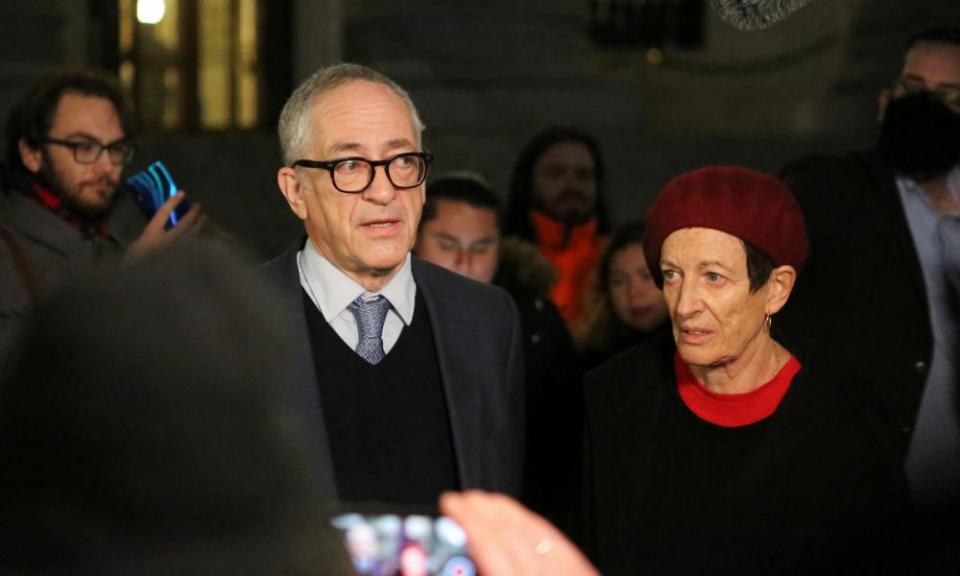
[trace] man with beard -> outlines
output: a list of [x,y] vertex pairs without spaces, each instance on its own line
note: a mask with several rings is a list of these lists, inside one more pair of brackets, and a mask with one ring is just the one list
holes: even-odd
[[[874,148],[841,156],[814,156],[790,163],[781,171],[805,210],[812,252],[804,280],[778,326],[799,350],[838,354],[872,383],[869,389],[851,391],[879,411],[889,426],[878,432],[895,457],[904,461],[918,511],[941,528],[954,525],[960,499],[960,413],[958,407],[960,372],[958,302],[960,244],[960,27],[939,27],[923,31],[909,40],[900,77],[880,94],[880,137]],[[960,564],[955,545],[960,534],[955,528],[940,536],[938,556]]]
[[552,290],[551,296],[569,326],[574,328],[583,313],[585,295],[598,261],[603,239],[610,230],[602,191],[604,168],[597,141],[588,134],[575,128],[551,127],[537,135],[522,151],[514,168],[504,226],[507,235],[515,235],[535,243],[557,270],[559,277]]
[[197,228],[201,215],[195,206],[172,230],[164,231],[165,220],[183,197],[182,192],[162,206],[137,239],[127,246],[107,229],[106,220],[116,202],[121,170],[134,151],[131,115],[119,90],[111,81],[86,72],[66,72],[41,79],[12,109],[6,128],[6,158],[3,191],[0,199],[0,371],[2,375],[21,320],[36,299],[54,287],[67,270],[120,261],[125,256],[140,254],[166,244]]

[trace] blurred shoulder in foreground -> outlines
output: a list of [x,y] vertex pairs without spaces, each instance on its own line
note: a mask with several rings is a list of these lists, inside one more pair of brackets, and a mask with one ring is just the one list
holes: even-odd
[[207,244],[172,248],[127,266],[82,276],[40,302],[28,324],[16,370],[0,390],[0,489],[5,519],[0,528],[0,572],[7,574],[347,574],[343,549],[327,524],[324,503],[318,493],[313,449],[283,384],[289,348],[285,319],[270,293],[227,251]]

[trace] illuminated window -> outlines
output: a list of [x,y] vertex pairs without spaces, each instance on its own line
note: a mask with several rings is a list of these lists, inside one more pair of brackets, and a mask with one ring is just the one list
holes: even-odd
[[119,0],[119,74],[122,83],[132,96],[141,126],[148,130],[226,130],[259,128],[264,121],[261,66],[261,22],[268,3],[264,0]]

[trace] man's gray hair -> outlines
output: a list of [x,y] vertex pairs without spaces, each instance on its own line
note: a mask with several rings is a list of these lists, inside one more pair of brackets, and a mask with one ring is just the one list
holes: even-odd
[[278,131],[284,164],[288,166],[301,157],[309,146],[313,130],[310,121],[310,116],[313,104],[322,95],[351,81],[362,80],[384,85],[405,101],[410,110],[412,124],[416,133],[417,147],[421,145],[421,134],[425,127],[412,100],[407,92],[395,82],[383,74],[365,66],[349,63],[341,63],[320,69],[299,85],[286,102],[281,113],[278,125]]

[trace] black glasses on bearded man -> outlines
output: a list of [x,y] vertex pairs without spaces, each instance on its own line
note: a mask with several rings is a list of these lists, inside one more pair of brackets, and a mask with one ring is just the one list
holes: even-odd
[[376,167],[383,166],[387,178],[394,187],[400,189],[414,188],[422,184],[426,178],[429,165],[434,157],[428,152],[408,152],[375,161],[360,157],[351,157],[324,161],[301,159],[294,162],[291,167],[300,166],[327,170],[330,174],[334,187],[342,193],[362,193],[371,185],[375,177]]
[[947,106],[955,111],[960,111],[960,89],[951,87],[941,87],[930,89],[927,88],[922,81],[909,78],[901,78],[894,82],[892,89],[892,94],[896,99],[907,94],[911,94],[926,90],[933,94]]
[[87,139],[74,141],[49,138],[43,140],[43,144],[53,144],[63,146],[71,149],[77,162],[83,164],[93,164],[99,159],[102,153],[106,150],[111,163],[115,165],[121,165],[130,160],[134,152],[134,145],[123,139],[104,144],[94,139]]

